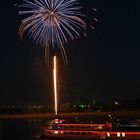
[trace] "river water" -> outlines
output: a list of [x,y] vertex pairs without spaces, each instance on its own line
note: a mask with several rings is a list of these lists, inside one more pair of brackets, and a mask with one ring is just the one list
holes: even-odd
[[46,120],[2,120],[4,121],[0,121],[0,140],[37,140],[40,133],[41,127],[48,121]]
[[[25,120],[27,119],[23,120],[25,119],[21,120],[0,120],[0,140],[38,140],[41,133],[41,130],[42,126],[48,125],[47,124],[48,120],[39,119]],[[99,119],[96,119],[96,121],[100,121],[101,119],[97,118]],[[85,120],[84,118],[83,120]],[[75,121],[75,118],[74,119]]]
[[41,131],[42,126],[47,125],[48,120],[34,119],[32,120],[1,120],[0,123],[0,140],[40,140],[39,135],[40,137]]

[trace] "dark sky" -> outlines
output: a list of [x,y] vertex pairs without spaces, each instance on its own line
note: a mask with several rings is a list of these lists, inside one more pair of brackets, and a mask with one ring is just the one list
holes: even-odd
[[[115,100],[123,100],[136,99],[140,98],[140,25],[140,1],[136,0],[81,0],[86,7],[88,18],[90,15],[88,9],[94,7],[98,9],[98,12],[91,13],[99,20],[98,23],[92,22],[95,28],[94,32],[90,30],[88,31],[87,38],[82,38],[69,43],[70,44],[65,45],[69,61],[69,65],[65,66],[59,60],[59,88],[60,102],[66,102],[64,101],[76,102],[78,97],[81,102],[88,102],[94,99],[98,102],[105,102]],[[52,80],[51,79],[52,76],[51,67],[45,66],[43,58],[43,48],[34,44],[28,37],[25,37],[23,41],[19,41],[18,30],[20,23],[21,17],[19,17],[17,11],[19,10],[13,5],[16,3],[20,3],[21,1],[2,0],[0,8],[1,12],[0,33],[0,45],[1,49],[0,70],[0,79],[1,83],[0,96],[0,104],[49,104],[53,102]]]

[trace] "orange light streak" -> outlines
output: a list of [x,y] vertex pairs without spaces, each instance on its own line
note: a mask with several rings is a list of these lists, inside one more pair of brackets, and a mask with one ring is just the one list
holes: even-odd
[[57,66],[56,56],[54,56],[54,66],[53,71],[54,85],[54,98],[55,110],[55,114],[56,116],[58,111],[57,100],[57,68],[56,64]]
[[[119,137],[121,136],[122,138],[126,137],[127,138],[139,138],[140,136],[140,132],[122,131],[124,132],[120,131],[119,132],[115,131],[87,131],[83,130],[85,131],[81,130],[58,130],[57,129],[58,134],[60,134],[64,135],[68,133],[70,136],[70,133],[73,132],[73,134],[71,134],[71,135],[75,135],[77,131],[78,133],[79,131],[79,137],[80,135],[83,136],[85,135],[81,135],[82,132],[86,132],[85,136],[86,135],[86,136],[88,135],[92,137],[93,136],[106,136],[112,138],[116,138],[118,137],[118,133],[119,133]],[[47,132],[53,134],[56,130],[47,130]]]

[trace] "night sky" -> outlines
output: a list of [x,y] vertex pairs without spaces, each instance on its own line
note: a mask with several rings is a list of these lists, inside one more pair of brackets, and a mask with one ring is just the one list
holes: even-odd
[[[80,0],[87,10],[87,15],[90,16],[88,9],[94,7],[99,11],[91,13],[100,21],[94,23],[95,31],[88,30],[87,37],[83,37],[73,41],[71,41],[65,46],[69,60],[69,65],[65,66],[59,56],[59,102],[67,102],[76,103],[78,98],[81,103],[87,103],[94,99],[98,102],[109,102],[115,100],[122,101],[120,100],[140,99],[140,0]],[[12,105],[15,104],[49,104],[53,103],[53,99],[51,63],[52,59],[50,57],[50,65],[49,69],[44,63],[43,48],[34,44],[31,39],[27,36],[21,41],[18,35],[18,29],[22,18],[18,16],[18,8],[13,5],[16,3],[21,3],[21,0],[2,0],[0,8],[1,13],[0,28],[0,45],[1,49],[0,54],[0,79],[1,83],[0,86],[0,104]]]

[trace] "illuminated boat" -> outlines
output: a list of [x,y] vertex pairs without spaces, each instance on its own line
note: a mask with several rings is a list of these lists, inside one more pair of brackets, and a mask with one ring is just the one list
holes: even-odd
[[87,123],[81,123],[83,124],[77,123],[66,123],[66,121],[64,120],[60,120],[57,119],[50,121],[48,127],[46,127],[42,129],[42,133],[41,138],[62,138],[67,139],[65,138],[72,139],[87,139],[100,138],[105,136],[103,134],[102,136],[100,135],[96,133],[100,133],[102,131],[111,131],[112,129],[112,125],[111,123],[103,124]]
[[140,131],[133,131],[117,130],[113,130],[112,125],[112,123],[99,124],[89,123],[81,123],[83,124],[75,123],[66,123],[66,121],[65,120],[61,120],[55,119],[56,120],[52,120],[49,124],[48,127],[44,127],[42,130],[41,139],[51,138],[62,139],[83,139],[87,140],[90,139],[94,140],[105,139],[114,139],[112,140],[121,139],[128,139],[126,138],[133,140],[140,140]]

